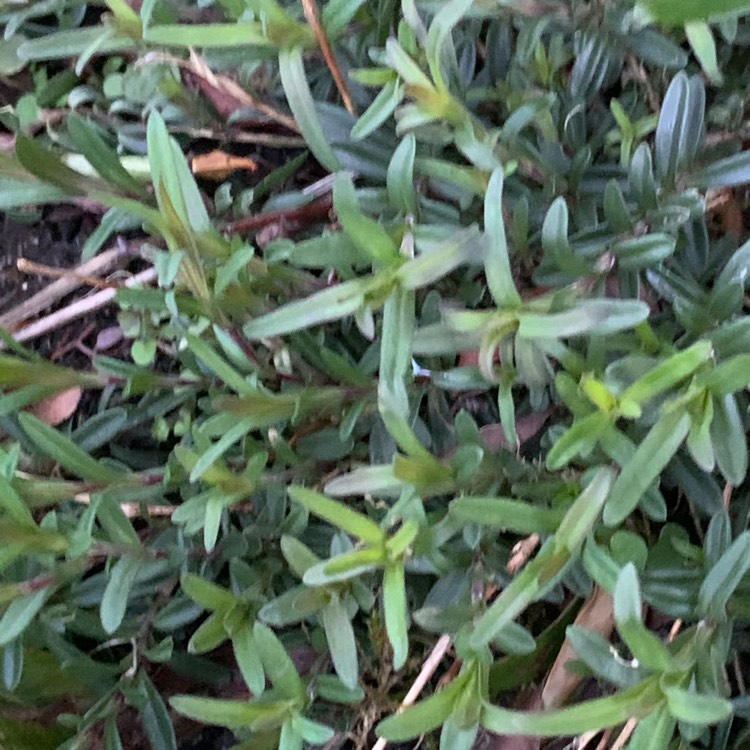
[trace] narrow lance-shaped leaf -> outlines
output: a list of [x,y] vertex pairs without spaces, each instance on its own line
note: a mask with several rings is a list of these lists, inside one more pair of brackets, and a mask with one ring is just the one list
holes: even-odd
[[305,699],[305,688],[294,664],[282,644],[272,630],[259,622],[255,622],[253,630],[253,634],[265,671],[274,687],[286,698],[296,702],[301,705]]
[[350,280],[316,293],[307,298],[289,303],[250,321],[243,327],[244,334],[251,340],[283,335],[327,322],[344,318],[355,313],[365,302],[365,288],[360,281]]
[[18,416],[19,422],[26,433],[38,449],[52,458],[74,474],[85,480],[109,483],[128,476],[120,471],[101,464],[77,446],[67,437],[31,414],[22,413]]
[[356,641],[352,625],[344,605],[337,594],[333,594],[327,605],[322,608],[321,617],[334,667],[343,684],[352,689],[357,687],[359,675]]
[[533,601],[543,594],[553,583],[582,544],[598,517],[612,482],[612,471],[603,468],[595,476],[567,512],[554,538],[543,547],[534,559],[503,590],[493,603],[476,622],[471,637],[471,647],[481,648],[487,645],[508,623],[512,621]]
[[290,498],[306,508],[311,512],[346,532],[361,539],[369,544],[380,545],[384,543],[385,535],[379,525],[364,515],[348,507],[341,502],[330,499],[321,494],[309,489],[298,486],[292,486],[288,490]]
[[606,413],[598,411],[575,420],[571,426],[558,438],[547,456],[547,465],[552,471],[563,467],[578,455],[587,455],[592,449],[601,436],[606,432],[613,422],[613,417]]
[[403,712],[381,721],[377,728],[377,735],[391,742],[400,742],[426,734],[442,724],[450,714],[458,697],[463,690],[470,675],[468,671],[461,674],[446,686],[431,696],[408,708]]
[[341,169],[340,162],[331,147],[322,128],[315,106],[304,69],[301,47],[294,47],[279,51],[279,73],[289,106],[311,151],[317,160],[329,171],[336,172]]
[[698,610],[702,616],[720,621],[726,620],[726,604],[744,576],[750,568],[750,532],[746,531],[739,535],[708,572],[701,585],[698,596]]
[[621,300],[591,299],[579,301],[572,309],[563,312],[544,314],[524,312],[518,314],[518,336],[525,338],[537,338],[566,337],[587,334],[603,335],[634,327],[648,318],[649,307],[643,302],[636,300]]
[[386,631],[393,650],[393,665],[396,670],[401,669],[405,662],[408,655],[409,644],[408,633],[408,617],[406,597],[405,572],[403,560],[399,560],[391,563],[385,568],[383,580],[383,603]]
[[642,0],[638,4],[638,9],[647,19],[655,21],[666,26],[680,26],[689,21],[712,19],[727,15],[745,12],[750,10],[750,3],[746,0],[712,0],[709,4],[702,0],[682,0],[678,2],[671,0]]
[[416,140],[413,134],[409,133],[403,138],[394,152],[388,167],[386,183],[389,200],[393,207],[408,215],[417,217],[419,210],[418,198],[414,183],[414,165],[416,150]]
[[714,416],[710,426],[711,441],[718,466],[725,478],[735,485],[741,485],[746,475],[748,467],[748,452],[745,431],[735,396],[731,394],[713,399],[713,406]]
[[232,633],[232,644],[236,661],[245,682],[254,696],[261,695],[265,688],[265,675],[254,637],[251,622],[246,622]]
[[283,718],[290,713],[293,703],[289,701],[280,701],[256,703],[250,701],[232,700],[225,700],[187,695],[177,695],[170,698],[170,703],[177,712],[202,723],[224,726],[233,729],[252,727],[260,721],[269,722],[274,719],[280,723]]
[[508,498],[496,497],[462,497],[451,501],[449,508],[450,514],[464,523],[475,523],[521,534],[541,533],[545,534],[554,533],[564,516],[564,511],[545,507]]
[[161,695],[145,673],[141,673],[141,680],[142,692],[145,693],[146,700],[144,705],[139,708],[143,725],[153,750],[177,750],[177,743],[174,728],[167,708]]
[[18,598],[11,602],[0,620],[0,647],[5,647],[20,635],[28,626],[41,609],[52,589],[49,585],[25,596]]
[[668,710],[678,720],[698,725],[705,725],[717,723],[729,717],[733,710],[731,702],[721,696],[715,695],[700,694],[672,685],[668,685],[664,679],[662,688]]
[[197,603],[206,609],[214,611],[221,609],[227,609],[237,604],[238,600],[231,592],[199,576],[192,574],[184,574],[180,581],[182,589]]
[[690,165],[702,140],[705,104],[705,91],[701,79],[697,76],[690,78],[681,70],[673,79],[667,91],[659,118],[655,139],[655,152],[657,172],[662,180],[674,181],[677,173]]
[[399,258],[398,248],[381,224],[373,219],[364,215],[358,201],[352,180],[348,173],[340,172],[335,176],[333,195],[334,206],[340,223],[345,233],[354,244],[365,256],[369,256],[372,261],[382,264],[392,263]]
[[640,404],[667,390],[695,372],[697,368],[711,357],[713,350],[711,343],[707,341],[700,341],[683,351],[676,353],[657,365],[625,389],[621,395],[621,400],[631,400]]
[[512,277],[502,206],[504,174],[502,169],[496,169],[491,176],[485,197],[484,210],[484,225],[487,244],[485,271],[488,287],[497,305],[501,307],[514,307],[522,302]]
[[640,444],[632,458],[622,469],[621,473],[615,482],[604,510],[604,522],[611,527],[622,522],[634,509],[649,486],[655,481],[677,450],[687,435],[690,425],[690,418],[681,408],[663,412],[663,413]]
[[656,677],[650,677],[638,686],[618,692],[611,696],[582,702],[570,707],[552,711],[533,712],[513,711],[490,705],[484,706],[481,722],[486,729],[497,734],[554,737],[576,735],[591,731],[596,731],[623,723],[632,718],[642,718],[662,706],[663,699]]
[[125,556],[118,560],[112,568],[108,582],[103,594],[100,609],[100,614],[102,626],[107,633],[111,634],[119,628],[125,613],[130,597],[130,592],[140,568],[142,561],[134,556]]
[[642,608],[639,584],[635,566],[629,562],[621,571],[614,592],[614,613],[618,631],[633,655],[641,665],[656,671],[667,671],[673,668],[673,660],[667,648],[658,637],[646,628],[642,622]]

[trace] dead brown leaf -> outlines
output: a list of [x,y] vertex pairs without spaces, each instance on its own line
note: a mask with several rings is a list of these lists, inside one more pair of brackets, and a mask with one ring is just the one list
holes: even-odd
[[47,397],[36,403],[26,410],[50,426],[55,426],[67,420],[75,411],[80,401],[82,392],[80,387],[75,386]]
[[[564,704],[581,682],[582,677],[568,671],[566,666],[569,661],[577,658],[567,638],[563,644],[548,675],[543,688],[541,698],[542,706],[546,709],[559,707]],[[593,591],[584,603],[575,620],[574,624],[592,631],[606,639],[610,638],[614,625],[613,601],[610,594],[596,585]]]
[[221,181],[225,179],[233,172],[243,170],[256,171],[257,163],[250,158],[237,156],[226,153],[218,148],[208,153],[195,156],[191,161],[191,168],[194,175],[207,179]]
[[[551,413],[551,409],[532,413],[516,420],[516,429],[520,447],[538,433],[544,426]],[[480,428],[483,444],[487,450],[494,452],[503,447],[509,447],[502,426],[498,424],[490,424]]]

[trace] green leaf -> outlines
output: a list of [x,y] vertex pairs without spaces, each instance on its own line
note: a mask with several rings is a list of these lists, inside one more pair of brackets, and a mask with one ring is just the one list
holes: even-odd
[[673,236],[663,233],[652,233],[619,241],[612,245],[611,251],[617,259],[619,268],[629,270],[641,270],[657,264],[669,257],[675,252],[676,241]]
[[228,634],[224,626],[224,612],[220,612],[212,615],[205,620],[192,635],[188,643],[187,651],[191,654],[201,654],[212,650],[222,643],[227,639]]
[[731,394],[713,399],[713,407],[714,415],[710,428],[710,435],[716,461],[720,470],[727,480],[736,486],[742,484],[748,470],[748,452],[745,431],[735,397]]
[[257,701],[225,700],[187,695],[178,695],[170,698],[170,703],[177,712],[201,723],[224,726],[230,729],[239,729],[245,727],[254,728],[280,726],[284,719],[290,715],[294,703],[290,701]]
[[750,532],[745,531],[739,535],[708,572],[702,582],[698,594],[698,609],[702,616],[721,621],[726,619],[726,604],[736,589],[743,577],[750,568]]
[[745,0],[713,0],[709,5],[703,0],[682,0],[678,3],[673,0],[641,0],[636,8],[641,12],[645,11],[646,18],[667,26],[680,26],[687,22],[697,20],[705,20],[750,11],[750,4]]
[[391,562],[385,569],[383,579],[383,607],[387,635],[393,649],[393,663],[394,669],[399,670],[405,664],[409,649],[408,628],[408,617],[406,595],[405,572],[403,560]]
[[572,556],[576,554],[596,522],[612,482],[612,471],[601,468],[568,510],[553,540],[547,543],[537,555],[503,590],[491,605],[475,623],[470,642],[473,649],[481,649],[491,641],[532,602],[544,594],[565,568]]
[[613,423],[613,417],[606,413],[598,411],[575,420],[571,426],[558,438],[547,456],[547,466],[552,470],[560,469],[578,455],[585,456],[591,451],[601,437]]
[[632,718],[642,718],[658,708],[663,700],[656,678],[649,678],[638,685],[606,697],[582,702],[573,706],[557,710],[534,712],[513,711],[486,704],[482,713],[481,723],[489,731],[504,735],[513,734],[538,737],[555,737],[575,735],[598,730],[624,723]]
[[627,563],[620,572],[614,592],[614,614],[618,631],[633,655],[639,663],[650,669],[662,672],[673,669],[673,660],[670,653],[660,639],[642,624],[642,604],[637,573],[633,563]]
[[608,468],[600,468],[567,511],[558,528],[554,540],[554,550],[565,550],[571,554],[577,552],[596,523],[614,480],[614,472]]
[[564,510],[552,509],[508,498],[496,497],[462,497],[452,500],[449,507],[450,515],[463,523],[476,523],[483,526],[489,526],[524,535],[535,533],[548,534],[556,531],[564,515]]
[[318,745],[322,745],[329,742],[336,733],[330,727],[297,714],[292,719],[292,723],[302,739],[311,744]]
[[679,172],[690,167],[703,140],[704,129],[705,92],[702,80],[698,76],[688,77],[685,72],[681,71],[675,75],[669,86],[663,102],[655,137],[655,158],[657,173],[662,181],[673,183]]
[[245,437],[247,433],[256,426],[256,420],[246,417],[239,420],[226,431],[217,442],[211,445],[197,460],[190,473],[190,481],[193,482],[201,478],[226,451],[233,445]]
[[66,124],[68,132],[75,146],[102,178],[121,189],[141,196],[145,195],[142,185],[123,167],[115,151],[109,147],[101,137],[97,129],[86,119],[73,112],[67,116]]
[[140,675],[142,688],[146,696],[146,703],[140,709],[143,726],[153,750],[177,750],[177,743],[173,726],[166,706],[160,694],[145,673],[141,671]]
[[199,576],[191,574],[184,574],[180,581],[181,586],[191,599],[204,608],[212,611],[229,609],[237,604],[239,600],[229,591]]
[[502,206],[504,174],[502,169],[495,169],[491,175],[484,201],[484,229],[488,247],[485,262],[485,273],[488,287],[496,304],[500,307],[516,307],[522,302],[512,277]]
[[670,411],[664,411],[656,423],[641,442],[631,460],[623,467],[620,475],[613,485],[608,502],[605,506],[603,518],[606,525],[611,526],[618,525],[633,511],[648,488],[659,476],[687,435],[690,425],[690,418],[681,408]]
[[151,25],[144,29],[143,35],[144,41],[159,45],[178,47],[236,47],[250,45],[261,47],[274,47],[273,43],[263,34],[262,24],[258,22],[240,22],[224,24],[220,23],[206,24],[173,24]]
[[63,189],[67,193],[73,195],[85,195],[101,197],[112,192],[106,182],[98,178],[85,176],[67,166],[50,151],[44,148],[36,141],[24,135],[19,135],[16,140],[16,155],[20,164],[32,174]]
[[199,232],[207,232],[212,228],[207,210],[186,160],[178,144],[169,134],[161,115],[156,111],[152,111],[147,122],[147,141],[149,160],[157,201],[163,215],[168,217],[173,211],[184,229]]
[[290,498],[321,518],[347,533],[357,537],[369,544],[376,545],[382,545],[385,541],[385,534],[380,526],[366,516],[353,510],[342,503],[328,498],[320,493],[298,486],[291,486],[288,490]]
[[455,59],[455,52],[451,38],[451,31],[468,12],[474,0],[451,0],[441,5],[430,25],[425,42],[425,53],[432,77],[438,87],[442,89],[448,88],[443,73],[444,63],[447,57]]
[[645,671],[637,666],[632,662],[627,662],[614,651],[612,645],[598,634],[585,628],[573,625],[567,628],[566,635],[568,641],[578,657],[597,677],[621,687],[629,688],[641,681],[645,676]]
[[396,245],[380,223],[364,215],[360,207],[351,177],[345,172],[340,172],[335,176],[333,194],[334,206],[340,223],[345,233],[365,257],[369,257],[372,261],[384,264],[391,263],[399,258],[399,253]]
[[283,723],[279,737],[278,742],[277,750],[303,750],[303,738],[295,726],[292,719],[288,719]]
[[636,300],[590,299],[580,301],[572,309],[558,313],[543,314],[524,312],[518,314],[518,336],[525,338],[549,338],[551,334],[560,338],[588,334],[604,335],[631,328],[647,319],[649,312],[648,306],[643,302]]
[[365,303],[365,289],[360,281],[353,280],[337,284],[303,299],[290,303],[266,314],[256,318],[245,324],[242,331],[249,339],[259,339],[282,335],[353,315]]
[[642,404],[650,399],[674,386],[682,380],[693,374],[698,367],[710,359],[714,349],[709,341],[700,341],[688,348],[671,356],[652,368],[623,391],[620,397],[622,401],[629,400]]
[[701,373],[697,377],[695,383],[697,387],[704,387],[710,390],[714,396],[722,397],[733,393],[746,387],[750,382],[750,354],[739,354],[722,362],[712,369]]
[[442,724],[450,714],[458,697],[464,689],[470,673],[464,672],[440,691],[408,708],[401,713],[392,716],[380,722],[376,729],[378,736],[390,742],[402,742],[428,733]]
[[305,687],[292,661],[276,635],[266,626],[259,622],[255,622],[253,630],[254,638],[266,673],[274,687],[287,699],[301,705],[305,703]]
[[232,633],[232,645],[236,661],[245,682],[254,696],[261,695],[265,688],[265,675],[254,637],[252,626],[249,622],[245,622]]
[[712,32],[708,24],[703,21],[692,21],[685,24],[685,31],[688,41],[704,72],[714,85],[719,85],[724,81],[718,65],[716,45]]
[[120,626],[129,602],[131,590],[143,562],[141,559],[131,556],[123,556],[113,566],[101,600],[100,611],[101,624],[107,634],[113,634]]
[[97,25],[82,28],[68,29],[47,34],[35,39],[24,42],[18,49],[18,57],[25,62],[77,57],[97,43],[97,53],[104,55],[122,51],[135,47],[135,40],[125,35],[112,34],[110,29]]
[[320,611],[327,603],[329,596],[325,589],[303,585],[295,587],[284,592],[274,599],[263,605],[259,612],[259,617],[268,624],[277,627],[283,627],[311,617]]
[[120,471],[101,464],[77,446],[68,438],[36,417],[30,414],[19,414],[18,419],[24,431],[29,437],[36,448],[60,464],[72,473],[83,479],[95,482],[109,483],[128,476]]
[[315,157],[325,168],[332,172],[341,170],[341,165],[322,128],[309,87],[304,67],[301,48],[296,46],[279,50],[279,73],[289,106],[308,146]]
[[359,673],[357,653],[357,646],[351,622],[345,607],[337,594],[333,594],[327,604],[322,608],[321,617],[329,649],[335,670],[344,685],[351,689],[355,689],[358,685]]
[[413,290],[426,287],[436,282],[462,265],[480,261],[485,254],[485,245],[476,227],[471,227],[457,232],[434,248],[403,264],[399,267],[395,275],[404,290]]
[[403,95],[403,88],[398,80],[394,78],[386,82],[365,112],[361,115],[352,129],[350,136],[353,141],[362,140],[375,131],[393,114]]
[[188,333],[185,338],[190,349],[210,370],[228,386],[237,393],[241,395],[256,393],[256,388],[250,385],[247,380],[208,345],[203,339]]
[[414,135],[410,133],[405,136],[395,150],[388,166],[386,184],[389,202],[393,208],[416,218],[419,212],[418,196],[414,184],[414,167],[416,148],[416,141]]
[[678,720],[701,726],[717,723],[729,717],[732,713],[732,704],[726,699],[716,695],[701,694],[668,684],[663,680],[662,689],[665,697],[668,710]]
[[24,631],[41,609],[52,590],[52,586],[46,586],[30,594],[14,599],[10,604],[0,619],[0,647],[5,647],[17,638]]
[[640,208],[647,211],[656,209],[658,205],[657,189],[653,171],[651,152],[647,144],[642,143],[636,150],[631,161],[629,173],[629,181],[631,193]]
[[627,746],[628,750],[651,750],[657,748],[668,747],[673,737],[676,722],[664,705],[639,722]]
[[0,474],[0,508],[8,518],[18,524],[29,528],[36,529],[36,523],[30,509],[17,493],[10,481]]
[[704,188],[712,188],[731,187],[750,182],[750,151],[743,151],[714,162],[705,167],[697,173],[696,178],[699,185]]
[[321,561],[307,546],[291,535],[286,534],[281,537],[280,547],[285,559],[292,570],[301,579],[307,570],[314,565]]

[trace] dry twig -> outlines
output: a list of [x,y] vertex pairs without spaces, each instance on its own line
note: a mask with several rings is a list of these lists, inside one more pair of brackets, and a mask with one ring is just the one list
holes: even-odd
[[357,115],[346,82],[320,22],[316,0],[301,0],[305,17],[315,34],[327,65],[331,73],[345,107],[350,114]]
[[[418,675],[398,709],[397,713],[400,713],[414,703],[437,668],[451,644],[451,639],[449,635],[443,634],[438,641],[425,661]],[[372,750],[384,750],[387,744],[386,739],[380,738],[373,746]]]

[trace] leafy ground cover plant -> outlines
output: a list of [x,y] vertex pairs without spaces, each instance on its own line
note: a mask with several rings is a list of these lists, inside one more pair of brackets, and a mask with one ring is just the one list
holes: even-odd
[[[0,207],[19,218],[57,202],[101,217],[81,253],[88,260],[118,235],[138,249],[132,269],[155,283],[118,286],[121,356],[94,355],[85,369],[45,359],[4,332],[0,365],[0,540],[3,737],[15,748],[177,748],[191,732],[189,720],[231,729],[235,748],[369,747],[413,740],[450,750],[485,742],[507,749],[522,735],[535,747],[585,746],[644,748],[741,748],[747,740],[746,665],[750,552],[747,433],[750,333],[745,297],[750,259],[743,214],[750,167],[745,128],[748,40],[744,3],[638,3],[356,2],[128,3],[110,0],[104,12],[76,2],[40,0],[3,7],[2,72],[24,91],[0,112],[9,145],[0,152]],[[73,388],[88,394],[75,415],[53,427],[37,404]]]

